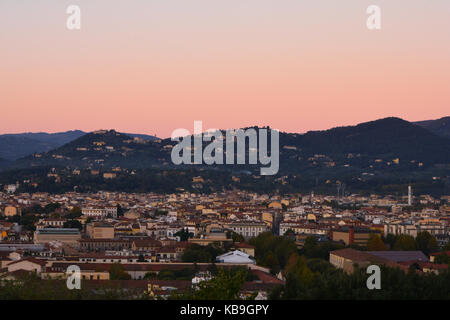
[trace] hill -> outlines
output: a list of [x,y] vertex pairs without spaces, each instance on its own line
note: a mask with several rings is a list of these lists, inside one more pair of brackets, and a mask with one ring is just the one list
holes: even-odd
[[0,135],[0,157],[9,160],[15,160],[34,153],[46,152],[59,147],[71,141],[72,141],[85,134],[84,132],[77,130],[75,131],[71,131],[49,134],[51,133],[31,133],[9,134]]
[[[44,133],[46,132],[30,133],[8,134],[0,135],[0,157],[10,160],[15,160],[36,153],[42,153],[47,152],[62,146],[77,139],[86,134],[87,133],[80,130],[69,131],[56,133]],[[158,139],[157,137],[144,134],[125,134],[131,137],[136,137],[150,141]]]
[[[302,134],[280,132],[280,170],[276,176],[260,177],[260,165],[194,165],[174,166],[170,159],[173,142],[169,139],[148,140],[140,137],[135,137],[112,130],[101,130],[86,134],[54,150],[35,154],[13,161],[0,175],[0,183],[4,184],[19,181],[29,181],[22,190],[28,192],[36,191],[61,192],[65,190],[111,190],[135,192],[174,192],[180,189],[204,192],[234,188],[264,192],[280,191],[285,192],[308,192],[314,190],[321,192],[335,192],[335,186],[345,182],[347,192],[357,191],[378,192],[385,194],[402,194],[409,184],[413,184],[415,190],[426,193],[447,194],[450,186],[450,139],[440,137],[426,129],[398,118],[386,118],[353,126],[341,127],[323,131],[312,131]],[[116,179],[107,179],[92,173],[89,169],[99,169],[102,173],[118,167]],[[201,175],[205,182],[193,183],[193,178]],[[74,168],[83,169],[74,175]],[[57,178],[52,168],[56,168]]]
[[445,117],[438,119],[434,120],[430,120],[415,122],[413,123],[432,132],[438,135],[443,137],[450,138],[450,117]]
[[142,134],[128,133],[124,133],[124,134],[134,138],[140,138],[146,140],[151,141],[159,139],[158,137],[150,135]]
[[[450,140],[439,136],[419,126],[398,118],[387,118],[352,126],[334,128],[326,131],[311,131],[304,134],[280,133],[280,173],[301,173],[305,175],[317,175],[319,171],[327,175],[338,172],[357,173],[361,171],[376,170],[380,172],[387,170],[400,170],[406,174],[412,171],[437,166],[447,166],[450,162]],[[82,136],[54,150],[35,154],[15,161],[10,167],[15,168],[26,168],[40,166],[63,166],[87,168],[108,168],[119,167],[131,169],[146,168],[173,168],[170,157],[172,145],[176,144],[169,139],[159,140],[150,140],[131,136],[111,130],[100,130]],[[260,166],[242,165],[229,165],[225,166],[203,166],[203,169],[259,171]]]
[[288,135],[283,144],[292,143],[301,148],[303,154],[307,155],[320,154],[325,154],[339,159],[348,158],[350,154],[385,160],[391,160],[397,158],[401,160],[428,162],[428,164],[443,163],[450,163],[450,141],[434,134],[405,120],[391,117],[369,122],[359,124],[355,126],[339,127],[324,131],[310,131],[303,135],[297,135],[295,138]]
[[97,168],[101,167],[106,168],[121,166],[132,168],[150,167],[156,163],[160,148],[160,144],[153,137],[144,135],[138,135],[134,137],[111,130],[99,130],[84,135],[60,147],[50,151],[41,153],[37,153],[17,160],[12,164],[12,168],[23,168],[49,165],[91,168]]
[[5,159],[0,158],[0,168],[8,166],[10,163],[11,162]]

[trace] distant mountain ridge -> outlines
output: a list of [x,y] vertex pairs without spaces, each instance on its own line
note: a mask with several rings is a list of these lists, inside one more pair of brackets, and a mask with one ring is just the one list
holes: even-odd
[[[295,169],[306,168],[310,165],[303,161],[316,155],[324,156],[321,160],[340,164],[351,163],[361,165],[377,159],[387,162],[397,158],[404,161],[422,162],[426,164],[450,164],[450,140],[446,134],[450,121],[450,117],[413,123],[397,118],[391,117],[363,123],[354,126],[338,127],[322,131],[312,131],[302,134],[280,133],[280,160],[287,166]],[[32,166],[59,165],[82,167],[95,166],[118,166],[138,168],[170,165],[170,147],[175,144],[169,139],[160,139],[151,135],[119,133],[113,130],[104,130],[88,133],[78,130],[58,133],[28,133],[0,135],[0,167],[26,168]],[[94,146],[94,142],[103,142],[103,145]]]
[[[352,126],[340,127],[322,131],[311,131],[304,134],[280,133],[280,172],[305,173],[327,170],[341,171],[350,168],[359,171],[391,170],[393,168],[401,168],[405,173],[422,168],[438,165],[450,165],[450,139],[441,137],[417,125],[398,118],[385,118]],[[56,149],[32,155],[16,160],[10,166],[14,168],[24,168],[44,166],[61,166],[83,168],[107,168],[119,167],[132,169],[147,168],[175,168],[170,159],[171,149],[175,143],[169,139],[144,139],[136,135],[135,137],[112,130],[101,130],[86,134]],[[251,169],[255,167],[235,166],[218,166],[222,169]]]
[[[87,133],[80,130],[71,130],[71,131],[52,133],[47,133],[43,132],[33,133],[6,134],[0,135],[0,158],[11,161],[28,156],[34,153],[39,153],[51,151],[68,143],[77,139],[86,134]],[[147,140],[151,140],[156,139],[156,137],[143,134],[127,134],[132,137],[138,137]]]
[[450,138],[450,116],[434,120],[430,120],[414,122],[414,124],[415,124],[424,128],[440,136]]
[[77,130],[75,131],[70,131],[50,134],[48,133],[31,133],[9,134],[0,135],[0,157],[9,160],[14,160],[36,152],[44,152],[52,150],[69,142],[72,141],[85,134],[84,132]]
[[358,153],[388,159],[391,157],[398,157],[406,159],[428,161],[435,163],[443,162],[446,163],[450,161],[449,154],[449,149],[445,150],[445,146],[450,148],[450,141],[400,118],[391,117],[363,123],[354,126],[338,127],[323,131],[310,131],[296,138],[296,144],[306,151],[312,153],[322,153],[332,155],[354,153]]
[[51,165],[56,166],[87,167],[112,167],[119,166],[135,168],[150,166],[155,163],[158,154],[160,150],[159,140],[152,136],[135,134],[130,135],[118,132],[114,130],[99,130],[85,134],[64,145],[50,151],[33,154],[15,161],[11,164],[15,168],[22,168]]

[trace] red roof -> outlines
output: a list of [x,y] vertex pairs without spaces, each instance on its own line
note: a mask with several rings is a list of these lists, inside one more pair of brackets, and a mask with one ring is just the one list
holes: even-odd
[[449,265],[447,264],[438,264],[427,262],[418,262],[419,265],[421,269],[425,268],[437,270],[445,270],[449,268]]
[[441,252],[438,252],[430,254],[430,256],[434,256],[445,255],[450,256],[450,251],[445,251]]
[[27,258],[15,261],[9,264],[8,265],[8,266],[19,263],[26,261],[28,261],[32,263],[38,264],[39,265],[44,266],[46,265],[46,261],[30,257]]
[[235,243],[234,246],[238,248],[246,248],[253,249],[256,247],[249,244],[242,242],[238,242],[240,243]]
[[270,274],[264,272],[260,270],[254,270],[256,269],[250,271],[257,276],[258,276],[259,280],[260,280],[264,283],[279,284],[284,284],[284,281],[281,280]]

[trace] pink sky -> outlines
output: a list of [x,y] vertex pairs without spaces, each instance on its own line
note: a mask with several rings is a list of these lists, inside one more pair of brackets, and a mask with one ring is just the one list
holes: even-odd
[[[279,1],[260,0],[212,1],[203,0],[131,1],[68,1],[44,0],[39,2],[2,0],[0,4],[0,103],[2,110],[0,121],[0,133],[39,131],[52,132],[79,129],[87,131],[113,128],[120,131],[145,133],[168,137],[176,127],[193,131],[193,120],[203,120],[203,128],[233,128],[254,125],[267,125],[287,132],[301,132],[359,123],[389,116],[397,116],[412,121],[438,118],[450,115],[450,1],[438,0],[433,2],[418,0],[378,1],[350,0],[340,5],[336,1],[324,0],[317,4],[291,0]],[[382,30],[367,31],[365,9],[375,1],[382,9]],[[65,26],[67,5],[74,2],[81,7],[82,26],[80,31],[68,31]]]

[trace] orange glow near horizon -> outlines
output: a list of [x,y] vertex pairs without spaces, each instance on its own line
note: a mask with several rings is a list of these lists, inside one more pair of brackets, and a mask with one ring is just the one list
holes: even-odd
[[77,1],[82,13],[82,28],[78,32],[65,29],[65,9],[68,3],[54,0],[45,0],[38,3],[5,0],[0,3],[0,102],[2,109],[0,120],[0,133],[43,131],[53,132],[77,129],[88,131],[112,128],[122,132],[145,133],[167,138],[175,128],[193,129],[193,120],[203,120],[203,128],[234,128],[257,125],[267,125],[288,132],[303,132],[353,124],[393,116],[413,121],[439,118],[450,114],[450,2],[438,0],[431,5],[421,0],[378,1],[382,11],[382,30],[370,32],[365,26],[365,9],[371,2],[350,0],[341,6],[329,0],[316,4],[304,4],[291,0],[280,3],[274,0],[218,1],[194,0],[188,3],[176,0],[158,1]]

